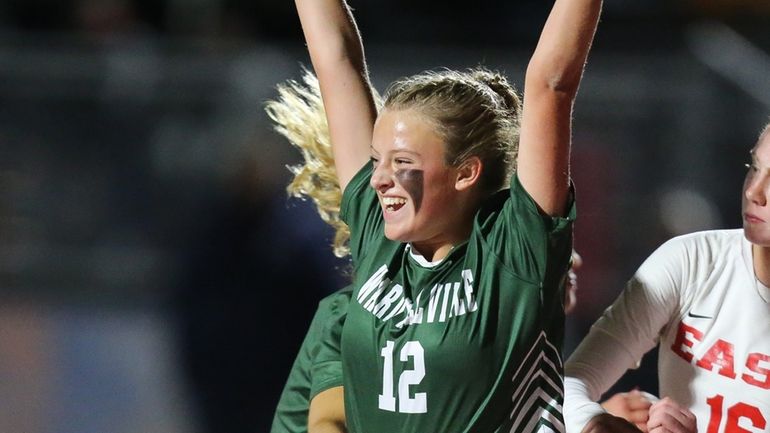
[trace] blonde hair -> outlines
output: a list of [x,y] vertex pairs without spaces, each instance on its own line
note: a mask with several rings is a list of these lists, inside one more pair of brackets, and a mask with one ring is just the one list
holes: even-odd
[[[334,228],[335,232],[332,246],[334,254],[338,257],[344,257],[350,253],[348,242],[350,235],[349,227],[339,217],[342,195],[335,169],[327,120],[317,78],[312,72],[304,69],[302,83],[292,80],[277,86],[279,96],[277,100],[267,101],[266,112],[273,121],[275,130],[289,140],[289,142],[301,152],[303,163],[288,167],[294,177],[287,187],[287,192],[294,197],[312,199],[322,220]],[[379,95],[372,89],[378,108],[381,104]]]
[[[394,110],[415,109],[432,121],[436,130],[446,142],[445,163],[456,167],[470,156],[478,156],[483,163],[482,188],[488,193],[506,187],[515,168],[519,134],[520,99],[515,90],[502,75],[479,67],[464,72],[448,70],[426,72],[396,81],[388,89],[384,103],[385,108]],[[343,257],[349,254],[349,229],[339,216],[342,194],[335,171],[327,120],[317,78],[312,72],[304,69],[302,83],[292,80],[278,86],[279,99],[266,102],[266,112],[275,124],[273,128],[301,152],[304,162],[288,168],[295,175],[286,189],[291,196],[312,199],[322,220],[334,228],[335,234],[332,246],[335,256]],[[372,89],[378,109],[383,103],[376,91]]]
[[471,156],[477,156],[483,162],[482,185],[483,191],[494,192],[507,186],[514,171],[518,147],[521,103],[516,91],[501,74],[479,67],[462,72],[450,70],[430,71],[396,81],[389,87],[385,97],[385,109],[396,110],[415,109],[432,121],[437,132],[446,142],[446,165],[457,166]]

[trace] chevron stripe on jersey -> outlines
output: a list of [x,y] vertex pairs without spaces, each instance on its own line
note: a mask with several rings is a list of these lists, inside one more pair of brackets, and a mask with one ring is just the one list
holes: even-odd
[[574,205],[570,203],[569,218],[544,219],[536,204],[515,177],[510,191],[502,191],[485,201],[474,218],[473,227],[466,242],[458,243],[439,263],[429,263],[408,245],[385,238],[382,207],[376,191],[370,186],[373,165],[368,164],[347,185],[340,212],[351,230],[351,246],[354,268],[354,294],[341,327],[345,411],[350,433],[510,433],[563,433],[560,351],[564,330],[561,283],[567,269],[571,246]]
[[512,382],[517,385],[512,397],[513,404],[511,433],[528,433],[538,431],[564,433],[565,429],[563,420],[562,409],[563,397],[562,361],[559,350],[549,341],[544,331],[538,337],[512,378]]

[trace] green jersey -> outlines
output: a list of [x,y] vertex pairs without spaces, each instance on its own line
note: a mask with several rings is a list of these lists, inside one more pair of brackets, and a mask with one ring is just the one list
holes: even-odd
[[[340,355],[340,336],[332,330],[325,332],[324,328],[338,323],[338,320],[344,320],[344,316],[353,288],[349,286],[332,294],[321,300],[295,360],[277,406],[270,433],[308,433],[307,421],[310,401],[319,393],[330,388],[342,385],[342,371]],[[324,356],[320,361],[317,356],[322,349]]]
[[543,215],[515,177],[510,188],[491,196],[476,214],[470,239],[454,248],[439,263],[430,263],[405,244],[386,239],[381,208],[374,190],[368,186],[372,168],[368,165],[355,176],[344,192],[341,215],[351,230],[351,252],[355,269],[354,290],[342,331],[342,345],[346,414],[349,432],[355,433],[564,432],[562,412],[563,390],[561,350],[564,331],[562,281],[568,269],[575,209],[571,199],[567,218],[553,218]]

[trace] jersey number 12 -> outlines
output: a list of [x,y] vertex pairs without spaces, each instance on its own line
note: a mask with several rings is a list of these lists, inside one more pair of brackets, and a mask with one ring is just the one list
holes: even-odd
[[[407,341],[400,351],[399,360],[404,363],[408,362],[411,357],[413,361],[413,368],[402,372],[398,379],[398,413],[427,413],[427,393],[423,392],[415,393],[413,397],[410,396],[410,386],[419,384],[425,376],[424,350],[419,341]],[[385,346],[381,350],[381,355],[383,359],[383,385],[382,392],[379,396],[379,408],[391,412],[396,412],[396,404],[397,400],[394,391],[394,352],[395,342],[387,341]]]

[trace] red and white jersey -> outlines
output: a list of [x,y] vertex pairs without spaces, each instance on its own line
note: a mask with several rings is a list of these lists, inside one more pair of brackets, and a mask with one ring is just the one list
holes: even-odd
[[595,401],[629,368],[635,368],[648,350],[659,344],[659,376],[661,397],[668,396],[695,413],[699,433],[770,432],[770,290],[755,279],[751,246],[740,229],[701,232],[675,238],[665,243],[646,260],[630,281],[622,294],[594,325],[588,335],[565,364],[565,417],[568,433],[579,433],[590,418],[603,411]]

